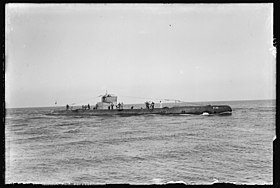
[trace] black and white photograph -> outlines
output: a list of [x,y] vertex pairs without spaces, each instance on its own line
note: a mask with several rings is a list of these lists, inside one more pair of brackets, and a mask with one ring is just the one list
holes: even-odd
[[173,184],[196,185],[211,185],[217,183],[244,185],[273,185],[273,141],[276,137],[276,51],[273,34],[273,3],[187,3],[183,4],[91,3],[6,3],[5,8],[5,129],[5,163],[4,178],[5,184],[82,185],[128,184],[133,185],[160,185]]

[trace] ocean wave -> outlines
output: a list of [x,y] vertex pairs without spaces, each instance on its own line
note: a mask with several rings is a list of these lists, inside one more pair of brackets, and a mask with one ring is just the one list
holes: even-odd
[[193,184],[206,183],[214,183],[214,178],[221,182],[231,180],[240,183],[254,182],[258,183],[267,182],[272,183],[272,139],[275,134],[275,108],[263,107],[252,102],[248,103],[242,102],[234,104],[232,116],[211,118],[193,115],[189,116],[146,116],[124,117],[93,117],[51,116],[46,120],[42,114],[47,110],[31,109],[32,113],[28,113],[29,109],[10,111],[9,117],[5,123],[5,132],[9,157],[6,157],[8,165],[7,173],[13,175],[8,177],[8,181],[19,182],[23,179],[29,182],[43,182],[47,179],[54,182],[72,182],[76,183],[99,182],[105,183],[120,182],[146,184],[187,183]]
[[75,123],[77,122],[73,123],[72,122],[70,123],[61,122],[57,122],[53,125],[56,126],[66,126],[79,125],[79,123]]
[[81,131],[77,129],[72,129],[74,130],[70,130],[63,132],[66,133],[77,133]]

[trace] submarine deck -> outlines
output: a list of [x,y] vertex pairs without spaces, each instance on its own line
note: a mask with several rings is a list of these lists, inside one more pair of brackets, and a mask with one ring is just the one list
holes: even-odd
[[164,115],[189,114],[200,114],[207,113],[213,115],[231,115],[232,110],[230,106],[224,105],[209,105],[205,106],[190,106],[172,107],[170,108],[166,107],[162,108],[146,109],[116,109],[92,110],[79,109],[71,110],[62,110],[54,111],[46,115],[75,115],[92,116],[96,116],[117,115],[135,115],[156,114]]

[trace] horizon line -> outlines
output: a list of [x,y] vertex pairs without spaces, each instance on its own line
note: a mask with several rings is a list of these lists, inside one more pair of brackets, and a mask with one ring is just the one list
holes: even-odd
[[[203,102],[201,103],[212,102],[226,102],[243,101],[255,101],[272,100],[276,100],[276,98],[272,99],[241,99],[227,100],[215,101],[217,100],[203,101],[192,101],[190,102],[184,101],[178,103],[198,103]],[[7,107],[7,105],[5,105],[5,109],[9,109],[24,108],[41,108],[58,107],[63,107],[67,104],[60,106],[53,106],[55,105],[49,106],[30,106],[14,107]],[[143,104],[141,103],[128,103],[124,105],[126,105],[135,104],[133,105],[138,104]],[[174,102],[164,102],[167,103],[176,103]],[[79,105],[72,105],[75,106],[81,106]]]

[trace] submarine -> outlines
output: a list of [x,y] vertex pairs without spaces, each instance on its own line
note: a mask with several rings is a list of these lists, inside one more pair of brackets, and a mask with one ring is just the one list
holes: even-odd
[[145,102],[146,108],[134,108],[133,106],[130,108],[124,108],[122,103],[117,103],[117,96],[110,94],[106,94],[101,96],[101,101],[91,108],[88,104],[88,106],[84,106],[80,109],[72,109],[67,105],[65,110],[54,110],[46,115],[52,115],[57,116],[61,115],[66,116],[112,116],[117,115],[121,116],[144,115],[152,114],[165,115],[185,115],[189,114],[198,115],[231,115],[232,111],[231,107],[227,105],[200,105],[184,106],[162,107],[162,104],[160,104],[160,107],[154,108],[154,102]]

